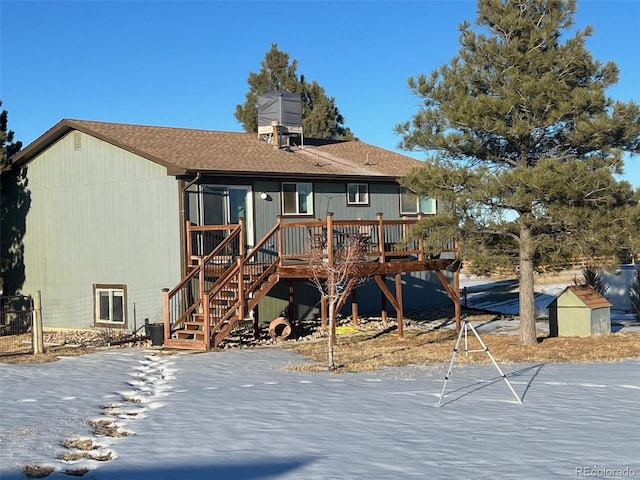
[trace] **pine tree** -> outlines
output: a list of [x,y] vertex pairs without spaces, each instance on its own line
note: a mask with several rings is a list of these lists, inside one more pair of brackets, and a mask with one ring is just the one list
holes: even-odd
[[[14,132],[10,130],[7,130],[8,120],[8,113],[5,109],[0,112],[0,172],[6,171],[9,167],[9,159],[22,148],[22,142],[18,141],[14,141]],[[0,107],[2,106],[2,102],[0,99]]]
[[261,68],[259,72],[251,72],[248,78],[249,90],[246,94],[244,103],[236,106],[235,117],[242,125],[246,132],[258,132],[257,103],[259,95],[276,90],[283,90],[301,95],[302,105],[303,128],[305,136],[310,138],[350,140],[355,138],[349,128],[344,126],[344,119],[335,104],[335,98],[327,96],[323,87],[315,81],[306,82],[304,76],[297,77],[297,60],[290,60],[289,54],[278,50],[277,44],[273,44],[261,63]]
[[409,87],[423,102],[411,121],[396,126],[396,132],[402,135],[401,148],[435,152],[435,156],[405,179],[405,184],[418,192],[438,198],[449,210],[440,218],[427,220],[425,227],[437,223],[440,235],[459,235],[462,253],[474,267],[487,271],[506,265],[518,271],[520,282],[520,338],[523,345],[536,343],[534,288],[535,265],[561,262],[573,257],[616,254],[620,247],[638,248],[639,208],[640,193],[617,177],[623,170],[622,151],[640,152],[640,109],[635,102],[623,103],[607,98],[604,90],[618,81],[618,69],[613,62],[601,63],[593,59],[584,44],[592,29],[572,31],[576,0],[479,0],[476,26],[465,21],[460,27],[460,51],[450,62],[430,74],[409,78]]
[[24,169],[10,169],[10,161],[12,156],[22,148],[22,142],[14,140],[14,132],[8,129],[8,114],[5,109],[0,114],[0,226],[0,276],[4,282],[3,288],[5,296],[16,293],[24,282],[23,247],[22,240],[25,230],[25,223],[26,213],[29,209],[30,201]]

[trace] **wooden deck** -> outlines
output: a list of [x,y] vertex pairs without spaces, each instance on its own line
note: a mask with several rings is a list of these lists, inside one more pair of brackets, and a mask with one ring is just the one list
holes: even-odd
[[[384,220],[380,213],[375,220],[336,220],[329,213],[325,220],[286,221],[280,216],[272,229],[250,249],[246,246],[244,224],[219,226],[195,226],[187,224],[187,247],[188,271],[184,279],[173,290],[164,290],[165,330],[165,345],[177,348],[191,348],[203,350],[216,346],[260,301],[281,280],[302,280],[320,277],[326,269],[317,267],[339,264],[345,252],[345,245],[357,245],[357,258],[352,263],[352,274],[356,277],[365,277],[375,280],[381,291],[397,312],[398,334],[402,337],[402,274],[408,272],[431,271],[435,272],[454,303],[457,323],[460,323],[460,304],[458,288],[458,272],[460,265],[453,240],[436,251],[425,250],[423,238],[413,238],[408,230],[420,219]],[[395,276],[395,293],[386,286],[385,278],[388,274]],[[352,290],[348,287],[340,300],[340,308]],[[453,272],[453,286],[442,271]],[[353,298],[353,315],[357,319],[357,299]],[[322,323],[326,325],[326,309],[322,308]]]

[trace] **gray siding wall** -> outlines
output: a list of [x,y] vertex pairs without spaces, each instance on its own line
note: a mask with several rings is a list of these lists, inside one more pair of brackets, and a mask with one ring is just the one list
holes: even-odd
[[[401,218],[399,200],[399,186],[395,183],[369,183],[369,206],[347,206],[346,191],[347,181],[335,181],[313,182],[314,198],[314,218],[324,219],[328,212],[333,212],[336,220],[361,218],[366,219],[375,219],[378,212],[383,213],[383,219],[393,220]],[[413,272],[402,274],[404,311],[434,307],[448,306],[452,303],[440,281],[433,272]],[[254,182],[254,205],[256,242],[274,225],[276,218],[281,212],[281,182],[264,180]],[[297,319],[309,318],[319,314],[318,306],[319,293],[306,282],[296,282],[294,289],[296,301],[295,315]],[[259,305],[259,313],[261,321],[268,322],[277,317],[288,304],[288,283],[277,286]],[[380,291],[375,282],[371,281],[359,288],[359,311],[363,314],[379,314],[381,310]],[[395,291],[394,277],[390,276],[385,280],[391,291]],[[341,313],[350,316],[351,304],[349,299]],[[261,191],[268,194],[266,201],[260,198]],[[298,220],[306,217],[283,217],[284,222],[287,218]],[[388,312],[393,315],[393,308],[387,304]],[[452,277],[451,273],[445,272],[448,278]]]
[[166,168],[80,132],[72,132],[28,164],[28,187],[31,199],[24,240],[26,278],[22,293],[31,294],[41,290],[45,327],[87,328],[94,325],[93,284],[124,284],[127,290],[127,322],[129,329],[133,329],[134,315],[138,327],[147,317],[153,322],[162,319],[162,288],[172,288],[180,279],[180,218],[177,181],[167,175]]

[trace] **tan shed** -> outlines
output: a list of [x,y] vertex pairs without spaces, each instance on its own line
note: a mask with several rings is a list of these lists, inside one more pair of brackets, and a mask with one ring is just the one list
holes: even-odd
[[550,336],[571,336],[584,337],[595,335],[609,334],[611,330],[610,310],[611,304],[591,286],[574,285],[568,287],[548,306],[549,312],[549,318]]

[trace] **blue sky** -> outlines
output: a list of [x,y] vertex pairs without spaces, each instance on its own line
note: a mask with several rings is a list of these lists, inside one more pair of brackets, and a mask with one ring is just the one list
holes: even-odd
[[[459,49],[457,26],[463,21],[476,19],[476,2],[472,0],[320,1],[39,1],[0,1],[0,96],[9,115],[9,127],[26,146],[63,118],[69,118],[229,131],[242,131],[234,116],[235,106],[245,101],[248,74],[260,70],[260,62],[273,43],[298,61],[298,74],[319,82],[336,101],[348,127],[365,142],[395,151],[399,138],[392,132],[395,125],[412,117],[420,100],[408,91],[407,77],[430,72],[451,59]],[[615,99],[640,101],[638,26],[640,22],[640,0],[579,0],[576,27],[593,26],[595,31],[586,44],[595,58],[603,62],[611,59],[621,68],[620,82],[607,93]],[[640,155],[627,159],[626,178],[640,188]],[[403,152],[422,160],[424,153]]]

